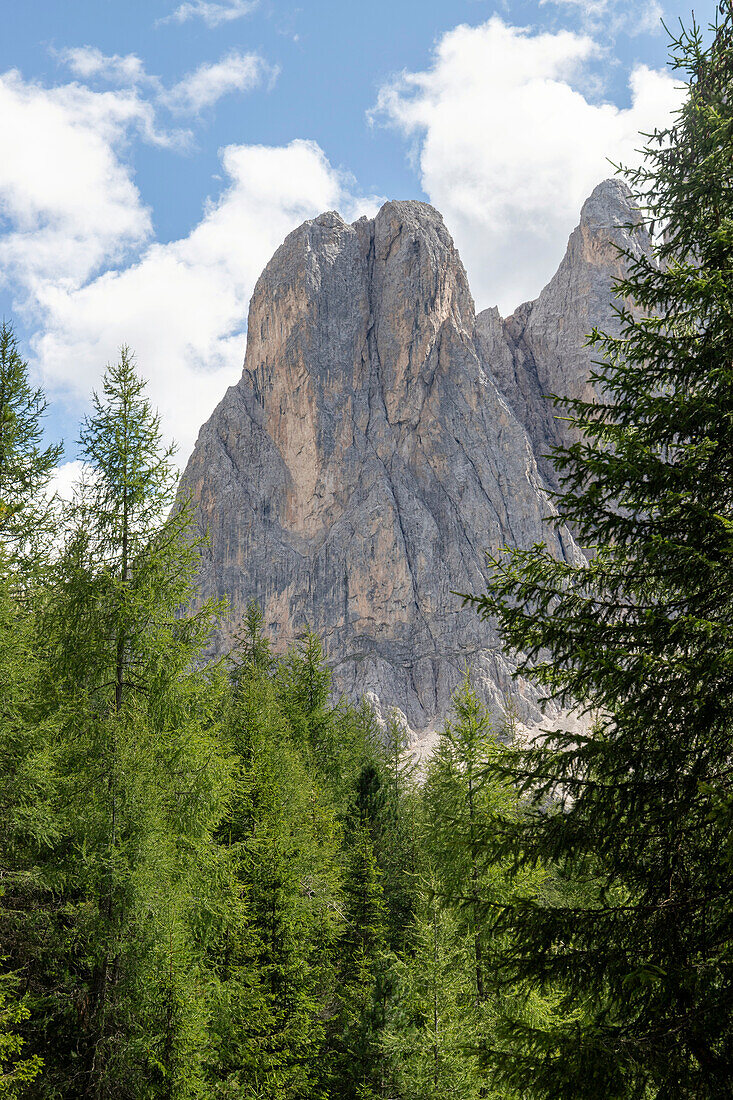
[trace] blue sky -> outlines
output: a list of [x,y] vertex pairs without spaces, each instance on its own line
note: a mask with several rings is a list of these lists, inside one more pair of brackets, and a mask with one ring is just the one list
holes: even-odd
[[[637,129],[664,123],[680,94],[665,69],[666,41],[658,19],[688,18],[688,6],[673,0],[420,0],[372,0],[371,4],[308,0],[34,0],[4,8],[0,56],[0,234],[0,307],[15,322],[25,353],[54,403],[48,430],[67,439],[67,460],[75,457],[74,439],[92,387],[122,341],[133,345],[168,434],[180,440],[183,461],[199,426],[242,369],[248,300],[258,273],[288,230],[331,205],[350,218],[374,211],[385,198],[422,198],[439,206],[464,258],[478,308],[498,303],[504,313],[538,292],[559,262],[583,200],[607,170],[605,156],[633,158]],[[713,17],[714,2],[695,8],[703,22]]]

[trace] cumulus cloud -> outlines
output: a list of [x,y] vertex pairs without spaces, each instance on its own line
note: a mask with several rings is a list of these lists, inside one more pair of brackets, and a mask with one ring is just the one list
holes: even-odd
[[640,132],[665,124],[681,95],[671,76],[639,65],[629,74],[630,106],[622,109],[609,102],[592,102],[579,88],[586,87],[590,64],[602,54],[593,37],[568,32],[538,33],[511,27],[495,16],[479,27],[458,26],[439,41],[429,70],[404,73],[382,87],[372,117],[398,128],[412,142],[423,188],[447,220],[465,263],[479,308],[497,303],[506,313],[537,293],[555,270],[583,202],[595,185],[613,172],[606,158],[634,161]]
[[105,363],[114,358],[120,344],[127,343],[135,350],[142,373],[150,379],[149,395],[161,413],[166,434],[179,442],[182,462],[188,456],[198,429],[226,390],[241,374],[247,306],[258,275],[282,239],[303,220],[335,206],[351,219],[375,210],[376,201],[355,196],[352,182],[332,167],[316,143],[297,140],[284,147],[233,145],[222,150],[221,159],[229,183],[219,198],[207,205],[201,220],[187,237],[167,244],[150,243],[136,262],[122,269],[106,272],[82,286],[66,286],[54,280],[36,288],[36,309],[44,324],[33,345],[47,391],[83,400],[100,379]]
[[[81,409],[123,342],[135,349],[142,373],[150,379],[150,397],[161,411],[166,437],[178,439],[184,461],[200,425],[241,370],[248,303],[258,274],[287,233],[305,219],[337,206],[350,218],[374,209],[375,202],[358,198],[354,183],[331,165],[315,142],[295,141],[284,147],[231,145],[220,151],[224,178],[219,195],[205,204],[199,223],[184,238],[163,244],[154,241],[151,213],[140,197],[128,159],[132,137],[148,134],[155,127],[150,105],[135,87],[96,91],[75,82],[48,89],[12,73],[0,74],[0,141],[16,153],[0,162],[0,278],[14,295],[13,307],[35,333],[31,340],[35,368],[51,399]],[[234,82],[240,87],[266,72],[243,54],[226,58],[227,69],[200,76],[185,91],[190,107],[210,102]],[[139,66],[87,50],[71,59],[79,72],[149,81]],[[68,483],[78,471],[69,464],[58,474],[59,485]]]
[[55,469],[47,487],[47,494],[49,498],[57,497],[63,501],[71,501],[74,497],[74,490],[86,473],[84,465],[80,460],[73,460],[62,464]]
[[132,128],[154,135],[155,130],[148,106],[131,93],[94,93],[76,84],[49,89],[24,81],[16,71],[0,75],[0,144],[14,154],[0,159],[0,214],[4,227],[0,275],[33,293],[40,282],[56,281],[60,285],[76,287],[104,264],[120,260],[129,250],[144,243],[151,234],[151,215],[141,200],[130,170],[118,156]]
[[259,0],[224,0],[220,3],[213,0],[188,0],[181,4],[168,16],[158,21],[159,24],[174,22],[183,23],[189,20],[199,18],[210,28],[214,28],[222,24],[236,20],[250,14],[258,5]]
[[235,91],[247,92],[266,81],[272,84],[278,73],[278,69],[267,64],[260,55],[233,50],[216,63],[203,64],[163,94],[162,99],[165,104],[175,111],[198,113],[205,108],[212,106],[223,96]]

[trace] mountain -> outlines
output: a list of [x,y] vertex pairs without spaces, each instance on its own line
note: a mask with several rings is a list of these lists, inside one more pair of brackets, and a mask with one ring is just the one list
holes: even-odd
[[495,310],[476,315],[464,268],[438,211],[416,201],[386,203],[375,217],[348,225],[333,211],[305,223],[288,236],[260,276],[250,306],[243,378],[229,390],[200,433],[182,480],[182,491],[191,493],[202,529],[208,530],[211,544],[202,556],[201,596],[227,594],[235,624],[250,599],[261,602],[268,631],[283,645],[308,625],[323,636],[339,690],[354,700],[366,694],[382,712],[397,705],[416,734],[428,735],[447,713],[452,693],[468,665],[484,699],[498,706],[511,696],[525,725],[535,725],[542,717],[533,688],[511,679],[512,669],[490,625],[480,622],[455,593],[481,591],[486,582],[485,551],[547,540],[558,557],[573,558],[579,553],[566,529],[556,533],[542,519],[553,511],[546,489],[553,477],[542,455],[559,436],[542,394],[585,387],[589,362],[583,335],[595,324],[610,320],[611,279],[620,270],[614,243],[623,239],[622,223],[634,217],[624,186],[607,180],[589,198],[559,271],[540,297],[503,322]]
[[548,455],[553,447],[574,442],[579,435],[547,397],[552,394],[592,400],[595,393],[588,377],[599,351],[586,346],[587,335],[596,327],[607,332],[618,333],[618,320],[613,307],[612,281],[623,275],[624,262],[619,250],[638,256],[651,254],[651,241],[626,185],[618,179],[608,179],[599,184],[583,205],[579,224],[572,233],[560,268],[535,301],[521,304],[510,317],[501,320],[496,309],[483,310],[476,319],[476,333],[483,360],[490,364],[495,381],[527,431],[545,481],[553,488],[558,488],[554,469]]

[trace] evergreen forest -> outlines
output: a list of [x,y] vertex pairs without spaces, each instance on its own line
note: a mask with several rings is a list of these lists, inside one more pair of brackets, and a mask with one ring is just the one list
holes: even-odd
[[[543,547],[511,548],[491,560],[486,592],[463,594],[466,612],[498,622],[506,648],[551,700],[583,712],[587,722],[526,739],[511,714],[488,713],[466,673],[430,760],[417,768],[403,723],[335,697],[322,641],[308,629],[288,648],[270,636],[256,602],[235,622],[227,604],[196,600],[200,540],[133,353],[123,346],[78,434],[84,475],[68,502],[48,490],[62,448],[44,442],[46,397],[35,387],[9,321],[0,335],[0,1097],[63,1100],[722,1100],[733,1096],[733,13],[727,1],[709,31],[692,24],[672,36],[672,63],[686,81],[686,99],[671,128],[647,136],[644,165],[626,174],[657,244],[654,259],[635,259],[618,288],[620,336],[595,331],[597,401],[555,402],[584,432],[581,441],[554,455],[563,486],[554,503],[588,556],[560,562]],[[211,658],[211,636],[225,624],[233,640],[223,656]]]

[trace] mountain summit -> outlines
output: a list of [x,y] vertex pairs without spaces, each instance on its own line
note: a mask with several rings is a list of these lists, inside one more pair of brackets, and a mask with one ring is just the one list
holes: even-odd
[[615,178],[601,182],[582,206],[579,225],[573,230],[560,268],[535,301],[521,305],[503,322],[495,309],[483,311],[477,318],[477,334],[484,358],[490,363],[495,379],[530,436],[541,471],[550,486],[557,487],[553,465],[546,456],[554,446],[573,442],[579,436],[546,397],[553,394],[590,400],[594,397],[589,375],[598,351],[586,346],[587,335],[596,327],[608,332],[619,331],[610,284],[623,274],[622,250],[636,256],[651,253],[651,242],[626,184]]
[[244,373],[201,430],[182,480],[211,539],[202,561],[201,595],[227,594],[235,624],[251,598],[261,602],[268,631],[284,644],[308,624],[323,637],[339,690],[354,700],[366,694],[382,712],[397,705],[415,733],[428,734],[446,715],[452,693],[468,666],[484,699],[497,706],[514,696],[521,720],[533,726],[541,717],[536,697],[526,684],[515,682],[492,628],[463,607],[457,592],[479,592],[486,584],[485,551],[546,540],[560,558],[579,554],[568,532],[549,528],[551,469],[541,455],[559,437],[542,394],[585,386],[589,361],[583,338],[593,325],[610,321],[611,283],[620,266],[614,243],[623,243],[624,225],[635,217],[624,186],[607,180],[589,198],[559,271],[540,297],[503,322],[495,310],[476,315],[465,271],[439,212],[420,201],[388,202],[374,218],[349,224],[330,211],[292,231],[264,270],[251,299]]

